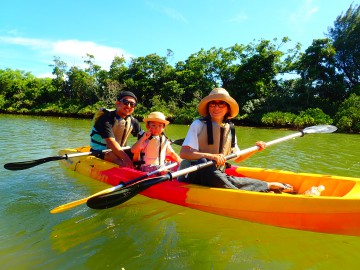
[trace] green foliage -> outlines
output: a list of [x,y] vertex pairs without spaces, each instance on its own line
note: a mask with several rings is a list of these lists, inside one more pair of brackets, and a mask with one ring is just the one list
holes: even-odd
[[150,101],[154,95],[159,94],[159,92],[164,83],[169,79],[168,77],[171,73],[172,67],[168,65],[167,61],[165,57],[161,57],[155,54],[151,54],[144,57],[134,58],[131,61],[124,77],[124,81],[125,89],[131,91],[136,94],[138,98],[138,102],[141,103],[148,108],[152,107]]
[[93,104],[95,105],[89,105],[83,108],[81,108],[77,111],[77,115],[88,118],[92,118],[94,114],[99,108],[100,108],[105,106],[100,106],[97,104]]
[[189,124],[194,120],[199,117],[200,117],[197,110],[197,106],[190,106],[186,107],[187,106],[180,108],[176,111],[176,114],[173,119],[173,123],[180,124]]
[[91,105],[97,101],[96,97],[97,87],[96,78],[85,71],[80,69],[76,67],[72,67],[67,73],[68,79],[68,91],[67,95],[69,99],[73,99],[76,102],[80,102],[85,105]]
[[357,95],[360,95],[360,83],[358,83],[353,87],[352,92]]
[[333,102],[337,102],[345,98],[346,94],[344,83],[344,75],[337,73],[336,61],[335,59],[336,53],[335,49],[331,43],[330,39],[318,39],[313,41],[312,45],[302,54],[297,65],[298,71],[301,77],[301,84],[298,92],[299,94],[298,98],[300,102],[307,106],[316,102],[317,104]]
[[4,110],[4,105],[5,107],[6,101],[4,95],[0,95],[0,111],[3,110]]
[[[281,63],[281,58],[286,54],[295,54],[297,53],[287,51],[283,53],[280,49],[284,43],[288,42],[288,39],[284,38],[281,44],[272,43],[268,40],[261,40],[258,44],[252,43],[245,47],[239,55],[239,59],[240,63],[236,64],[233,70],[233,74],[232,79],[228,82],[226,86],[230,91],[229,91],[239,103],[241,107],[246,104],[249,100],[265,98],[272,96],[274,90],[277,86],[277,82],[275,78],[278,74],[284,71],[284,67]],[[289,55],[287,59],[292,59]]]
[[50,103],[45,103],[33,109],[33,112],[36,114],[53,115],[62,115],[63,112],[60,106],[59,102],[54,102]]
[[52,81],[52,83],[57,92],[61,92],[64,88],[65,90],[66,83],[65,76],[66,74],[67,64],[58,57],[54,57],[54,58],[53,62],[55,63],[49,66],[53,67],[53,71],[52,73],[55,77]]
[[332,124],[333,121],[330,116],[324,113],[321,109],[317,108],[310,108],[308,109],[300,112],[300,113],[294,120],[294,125],[297,127],[302,128],[308,126],[323,124]]
[[336,67],[343,73],[347,83],[350,87],[349,88],[349,93],[352,93],[352,87],[360,82],[360,5],[351,5],[347,11],[343,14],[337,17],[333,27],[329,29],[329,37],[333,40],[333,45],[336,51],[335,60],[336,58]]
[[355,94],[353,94],[341,104],[337,114],[336,113],[335,120],[336,124],[339,130],[344,132],[348,132],[359,133],[360,131],[360,96]]
[[293,113],[287,112],[283,112],[278,111],[274,112],[267,113],[261,118],[261,122],[266,125],[268,126],[277,127],[291,127],[296,117],[297,116]]

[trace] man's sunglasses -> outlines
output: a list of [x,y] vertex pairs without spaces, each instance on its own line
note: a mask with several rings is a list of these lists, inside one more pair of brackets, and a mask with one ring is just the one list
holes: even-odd
[[122,99],[120,100],[124,105],[129,106],[129,104],[131,108],[132,108],[136,107],[137,103],[135,102],[129,101],[126,99]]

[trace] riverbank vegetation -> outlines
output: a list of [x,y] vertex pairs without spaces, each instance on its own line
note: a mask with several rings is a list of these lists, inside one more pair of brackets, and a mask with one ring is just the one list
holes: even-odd
[[95,56],[88,54],[84,60],[86,67],[69,66],[57,56],[52,64],[54,78],[38,78],[28,72],[8,69],[0,70],[0,113],[10,113],[89,117],[100,107],[112,108],[119,92],[125,90],[134,92],[139,100],[134,115],[141,119],[151,111],[162,111],[174,123],[187,124],[197,117],[197,105],[200,99],[207,95],[215,87],[224,87],[239,102],[240,114],[233,120],[238,124],[255,126],[292,127],[299,128],[316,124],[335,124],[341,132],[360,133],[360,6],[350,6],[345,13],[338,16],[333,26],[328,28],[326,38],[313,40],[312,44],[302,53],[300,44],[291,45],[291,40],[286,37],[280,39],[255,41],[247,45],[237,44],[227,48],[212,48],[208,50],[203,49],[189,56],[186,60],[169,65],[173,53],[170,49],[164,57],[154,54],[131,59],[128,63],[123,57],[115,56],[109,70],[105,70],[95,64]]

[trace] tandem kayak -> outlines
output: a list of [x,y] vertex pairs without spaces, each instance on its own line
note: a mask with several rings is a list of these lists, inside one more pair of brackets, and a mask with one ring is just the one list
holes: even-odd
[[[296,173],[288,171],[259,168],[233,166],[226,170],[226,174],[242,177],[247,177],[259,179],[270,182],[274,181],[287,183],[293,186],[298,194],[289,194],[285,193],[279,194],[206,187],[180,182],[175,179],[154,185],[141,192],[142,195],[174,204],[228,217],[275,226],[316,232],[347,235],[360,236],[360,178],[345,177],[306,173]],[[62,166],[99,181],[115,186],[122,182],[126,182],[144,174],[143,172],[121,167],[115,164],[107,162],[94,156],[76,156],[72,158],[60,161]],[[324,185],[325,189],[319,196],[300,195],[313,186],[319,186]],[[60,156],[90,151],[89,146],[72,149],[65,149],[59,152]]]

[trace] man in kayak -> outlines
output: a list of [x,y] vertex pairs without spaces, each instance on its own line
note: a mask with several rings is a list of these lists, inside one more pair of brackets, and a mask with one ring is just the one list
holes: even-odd
[[137,98],[134,93],[127,91],[122,91],[115,102],[116,110],[109,110],[102,108],[94,114],[92,129],[90,136],[91,137],[90,144],[92,151],[101,151],[107,149],[112,149],[110,151],[100,155],[104,160],[118,164],[122,166],[133,168],[133,164],[131,159],[122,148],[122,147],[126,145],[129,135],[132,134],[135,138],[143,131],[138,121],[132,115],[137,104]]
[[171,141],[165,136],[164,132],[165,128],[169,123],[166,119],[165,115],[160,112],[152,112],[143,120],[146,124],[146,128],[147,130],[137,142],[132,146],[131,151],[134,155],[133,159],[134,163],[138,163],[140,171],[150,172],[155,170],[165,163],[167,154],[175,161],[179,163],[181,162],[181,159],[171,146]]
[[[191,125],[182,146],[180,153],[180,157],[184,159],[180,167],[180,169],[209,160],[214,160],[216,164],[191,173],[178,179],[182,181],[206,186],[267,192],[272,191],[292,191],[292,187],[286,184],[275,182],[267,182],[255,179],[230,176],[224,172],[226,164],[226,155],[240,151],[237,142],[234,124],[228,120],[237,116],[239,109],[238,103],[229,94],[224,88],[214,88],[210,94],[201,100],[198,106],[198,111],[202,118],[196,119]],[[256,151],[235,158],[234,162],[240,162],[253,155]],[[262,150],[267,146],[264,142],[257,142],[256,145]]]

